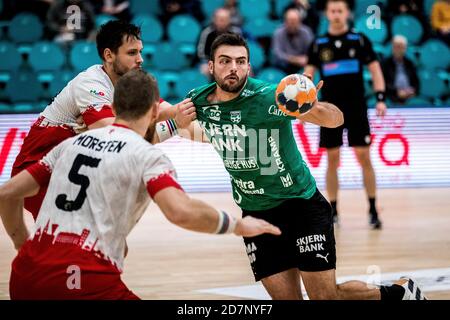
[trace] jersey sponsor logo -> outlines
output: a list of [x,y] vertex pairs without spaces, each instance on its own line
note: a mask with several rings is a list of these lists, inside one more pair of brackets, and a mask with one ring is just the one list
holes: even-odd
[[284,188],[287,188],[293,185],[294,184],[291,176],[289,172],[286,176],[280,176],[280,179],[282,183]]
[[247,181],[231,176],[234,183],[236,187],[240,189],[240,191],[246,194],[264,194],[265,192],[264,188],[261,188],[257,189],[255,185],[254,181]]
[[220,121],[221,117],[221,110],[219,110],[219,106],[217,105],[213,105],[211,106],[203,107],[203,111],[208,118],[215,121]]
[[322,66],[323,75],[326,76],[331,76],[347,74],[355,74],[359,72],[360,70],[359,64],[358,60],[354,59],[350,59],[346,60],[341,60],[335,61],[331,63],[327,63]]
[[258,170],[259,166],[257,161],[255,157],[251,157],[247,158],[223,158],[223,160],[225,167],[228,171],[251,171]]
[[233,198],[238,206],[242,201],[242,197],[236,189],[234,189],[234,193],[238,196],[236,197],[238,198],[234,197]]
[[332,60],[334,56],[334,55],[332,50],[328,48],[325,48],[321,50],[319,54],[320,60],[323,62],[328,62]]
[[240,123],[240,122],[242,119],[241,115],[241,111],[232,111],[231,110],[230,115],[231,122],[236,123]]
[[222,152],[227,151],[236,151],[243,152],[244,150],[242,146],[241,145],[241,140],[232,138],[227,138],[223,139],[219,137],[211,137],[211,143],[215,149]]
[[268,110],[268,114],[283,117],[287,117],[287,114],[286,114],[282,111],[275,105],[271,105]]
[[244,89],[241,94],[241,97],[248,97],[254,95],[255,93],[254,91],[246,89]]
[[316,235],[311,235],[299,238],[297,240],[296,246],[300,247],[299,248],[300,253],[310,252],[315,251],[322,251],[324,250],[323,243],[326,242],[326,236],[323,234],[314,234]]
[[268,140],[272,153],[274,159],[277,166],[278,170],[279,173],[283,173],[285,170],[285,166],[283,161],[282,160],[276,140],[272,137],[272,136],[268,138]]
[[92,89],[91,88],[90,93],[96,96],[103,96],[101,97],[105,96],[105,93],[101,91],[98,91],[94,89]]
[[246,249],[247,254],[251,264],[255,262],[256,260],[256,255],[255,255],[257,248],[254,242],[247,244]]
[[353,48],[352,47],[349,51],[349,56],[352,58],[354,58],[356,53],[356,50]]
[[342,47],[342,41],[338,40],[336,40],[334,44],[337,49],[338,47],[338,49]]
[[199,123],[204,130],[206,134],[207,134],[212,137],[218,135],[218,136],[239,137],[246,137],[247,135],[246,125],[241,125],[239,126],[235,124],[225,124],[221,125],[213,123],[208,123],[203,121],[199,121]]
[[321,258],[325,260],[326,262],[327,264],[328,262],[328,257],[329,253],[328,253],[324,256],[318,253],[316,254],[316,258]]

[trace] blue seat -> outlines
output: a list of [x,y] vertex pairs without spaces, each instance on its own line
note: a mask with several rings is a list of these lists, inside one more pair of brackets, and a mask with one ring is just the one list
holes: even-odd
[[[357,0],[359,1],[355,1],[354,15],[357,17],[361,16],[365,16],[368,17],[369,13],[368,14],[367,10],[370,6],[375,5],[381,7],[385,7],[387,3],[387,0]],[[370,14],[374,13],[370,10]]]
[[188,62],[186,58],[176,45],[171,43],[165,42],[155,47],[155,51],[152,58],[152,65],[159,70],[178,70],[182,68],[186,67]]
[[289,5],[294,1],[290,0],[276,0],[275,3],[275,13],[277,17],[283,18],[284,11],[288,5]]
[[42,37],[43,31],[43,26],[41,22],[37,16],[33,14],[29,13],[20,13],[14,17],[11,21],[8,32],[9,32],[9,38],[13,41],[17,43],[31,43],[37,41]]
[[51,97],[55,96],[66,86],[68,82],[72,80],[75,74],[72,71],[68,70],[62,70],[53,74],[53,79],[50,81],[48,91]]
[[95,43],[86,41],[77,41],[73,46],[70,52],[70,62],[76,72],[82,71],[95,64],[100,64],[101,60],[97,53],[97,49]]
[[151,70],[145,70],[150,73],[156,78],[158,85],[160,97],[165,100],[169,95],[170,93],[170,89],[169,84],[160,72],[155,71]]
[[15,45],[9,42],[0,42],[0,71],[5,71],[10,72],[14,71],[19,67],[22,62],[21,57]]
[[413,16],[405,14],[406,15],[401,15],[397,16],[392,20],[391,29],[392,34],[395,35],[399,34],[405,36],[408,40],[409,43],[413,44],[417,44],[421,39],[424,31],[422,26],[418,20]]
[[208,78],[201,73],[198,69],[188,69],[190,70],[185,70],[181,72],[179,76],[179,80],[175,84],[175,95],[181,98],[186,96],[189,91],[193,89],[208,83]]
[[386,23],[382,20],[379,21],[380,24],[380,28],[375,28],[371,29],[367,24],[367,18],[366,16],[362,16],[356,21],[355,25],[355,29],[360,32],[362,33],[369,38],[372,42],[377,43],[383,43],[386,39],[388,35],[388,29]]
[[246,0],[244,1],[239,1],[238,3],[239,11],[245,20],[248,20],[253,19],[259,17],[269,17],[269,14],[271,9],[271,5],[269,0]]
[[426,97],[416,96],[418,97],[413,97],[409,99],[405,102],[405,105],[410,106],[426,106],[430,105],[431,101],[430,100],[425,98]]
[[32,72],[21,72],[17,71],[11,75],[11,79],[6,86],[6,91],[12,103],[25,102],[36,102],[42,93],[42,88],[41,84],[38,80],[36,74]]
[[4,103],[0,103],[0,114],[3,114],[12,112],[13,110],[12,106],[8,104]]
[[446,69],[450,64],[450,50],[447,45],[438,40],[432,39],[424,43],[421,47],[420,61],[423,67],[430,69],[439,68]]
[[141,14],[133,17],[132,23],[136,25],[141,27],[141,37],[143,42],[146,43],[146,42],[155,43],[160,41],[163,35],[163,28],[159,20],[153,16],[146,14]]
[[320,36],[324,35],[327,33],[328,29],[329,23],[325,15],[325,14],[321,13],[323,14],[320,15],[319,22],[317,29],[317,35]]
[[277,84],[287,75],[282,71],[276,68],[270,67],[269,68],[265,68],[260,71],[257,76],[258,79],[267,82]]
[[95,17],[95,23],[96,29],[99,29],[102,25],[107,23],[108,22],[112,20],[116,20],[117,18],[113,16],[106,14],[100,14]]
[[161,13],[160,6],[160,4],[158,0],[131,0],[130,3],[130,11],[133,15],[144,14],[157,15]]
[[425,13],[427,17],[430,17],[433,5],[436,1],[437,0],[424,0],[424,7]]
[[280,24],[280,21],[276,20],[276,21],[263,17],[258,17],[247,21],[244,25],[244,30],[252,35],[252,36],[256,38],[265,37],[272,37],[273,34],[276,29]]
[[216,9],[223,7],[225,1],[223,0],[209,0],[205,1],[201,1],[201,6],[202,10],[206,17],[212,17]]
[[175,43],[197,43],[199,35],[201,31],[200,25],[191,15],[178,15],[174,17],[170,20],[168,24],[167,29],[169,40]]
[[12,107],[12,111],[15,113],[21,114],[30,113],[35,113],[36,107],[34,103],[26,102],[21,102],[19,103],[15,103]]
[[264,51],[261,46],[257,43],[253,41],[248,41],[248,45],[250,53],[250,63],[252,68],[255,72],[257,71],[264,65],[265,61],[265,55]]
[[422,96],[435,99],[438,98],[448,91],[448,89],[443,79],[441,79],[435,71],[429,70],[423,70],[419,72],[420,89],[420,93]]
[[36,42],[32,47],[29,56],[29,61],[33,69],[38,72],[41,71],[54,71],[58,70],[62,67],[65,62],[65,57],[63,52],[61,48],[57,44],[50,42]]

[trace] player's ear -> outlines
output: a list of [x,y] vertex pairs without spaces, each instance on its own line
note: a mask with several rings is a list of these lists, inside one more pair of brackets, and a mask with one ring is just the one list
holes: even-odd
[[214,64],[212,60],[209,60],[208,63],[208,70],[211,75],[213,74],[213,64]]
[[111,106],[112,112],[114,116],[115,118],[116,116],[116,111],[113,103]]
[[113,52],[108,48],[107,48],[103,51],[103,55],[105,62],[109,62],[111,63],[113,59]]

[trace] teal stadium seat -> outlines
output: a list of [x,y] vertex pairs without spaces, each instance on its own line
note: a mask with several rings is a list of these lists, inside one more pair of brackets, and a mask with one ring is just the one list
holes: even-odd
[[162,73],[156,71],[150,70],[145,70],[148,72],[152,74],[156,79],[158,83],[159,93],[161,98],[164,99],[168,97],[170,93],[170,89],[169,84],[166,80],[162,75]]
[[450,50],[447,45],[440,41],[435,39],[431,39],[424,43],[421,47],[420,62],[425,68],[429,69],[440,68],[445,69],[450,66]]
[[179,76],[179,80],[175,84],[175,95],[180,98],[182,98],[186,96],[188,92],[194,88],[204,85],[208,83],[208,78],[202,74],[199,70],[195,69],[188,69],[190,70],[185,70],[181,72]]
[[429,99],[419,96],[415,97],[413,97],[407,100],[405,104],[407,106],[429,106],[431,102],[430,101]]
[[380,20],[380,28],[378,28],[370,29],[367,25],[367,17],[365,16],[361,16],[363,17],[358,18],[355,24],[355,29],[360,32],[364,34],[366,36],[374,43],[383,43],[386,39],[388,35],[388,29],[386,23],[382,20]]
[[74,43],[74,44],[70,52],[70,62],[76,72],[82,71],[95,64],[100,64],[101,60],[97,53],[97,49],[95,43],[82,40]]
[[9,38],[13,41],[17,43],[32,43],[38,41],[42,37],[43,31],[43,26],[41,22],[37,16],[33,14],[29,13],[20,13],[11,20],[8,32]]
[[68,82],[72,80],[75,74],[72,71],[68,70],[61,70],[53,74],[53,78],[50,82],[49,85],[49,89],[48,89],[50,96],[54,97],[55,96],[66,86]]
[[153,62],[153,66],[159,70],[171,70],[175,71],[180,69],[186,67],[188,63],[187,59],[177,46],[171,43],[165,42],[155,47],[155,51],[152,58]]
[[276,68],[270,67],[269,68],[265,68],[260,71],[257,76],[258,79],[264,81],[271,83],[278,84],[286,75],[284,72]]
[[419,72],[420,90],[420,94],[425,97],[435,99],[439,98],[448,91],[448,89],[444,81],[435,71],[431,70],[423,70]]
[[365,16],[365,18],[369,16],[372,12],[369,15],[367,12],[367,8],[372,5],[378,5],[382,11],[384,6],[385,7],[387,3],[387,0],[356,0],[355,3],[354,13],[355,17]]
[[18,69],[22,62],[21,57],[15,45],[9,42],[3,41],[0,44],[0,81],[6,82],[9,78],[9,73],[10,73]]
[[132,23],[140,27],[141,27],[141,38],[144,43],[156,43],[160,41],[163,35],[163,28],[159,20],[153,16],[146,14],[141,14],[133,17]]
[[35,103],[23,102],[19,103],[17,103],[12,106],[12,111],[15,113],[35,113],[36,108],[37,110]]
[[201,1],[201,6],[202,10],[206,17],[212,17],[216,9],[217,9],[223,6],[225,1],[223,0],[208,0],[206,1]]
[[36,74],[33,72],[22,72],[17,71],[11,75],[10,81],[6,84],[6,91],[12,103],[27,102],[32,103],[36,102],[42,93],[42,88],[41,84],[38,80]]
[[254,38],[268,37],[272,37],[273,34],[277,27],[281,25],[280,21],[276,20],[271,20],[265,17],[258,17],[247,21],[244,25],[244,30],[251,34]]
[[265,54],[263,48],[256,42],[252,41],[248,41],[248,45],[250,53],[250,62],[252,69],[255,73],[264,65],[265,61]]
[[167,28],[168,36],[170,41],[178,46],[178,49],[183,53],[187,55],[194,55],[196,52],[196,47],[199,36],[201,31],[201,27],[199,23],[192,16],[188,15],[179,15],[172,18],[169,22]]
[[130,0],[130,12],[131,12],[133,16],[140,14],[146,14],[155,15],[155,16],[161,13],[159,0]]
[[61,48],[57,44],[50,42],[36,42],[32,47],[29,56],[29,61],[32,67],[36,72],[47,71],[54,71],[58,70],[62,67],[65,62],[65,57],[63,52]]
[[424,0],[424,8],[426,16],[429,17],[431,16],[431,13],[433,5],[436,1],[437,0]]
[[329,22],[328,21],[324,13],[321,13],[319,19],[319,23],[317,29],[317,36],[321,36],[325,35],[328,31]]
[[292,3],[292,0],[276,0],[275,3],[275,12],[276,16],[280,18],[280,19],[284,19],[283,15],[286,8],[286,7]]
[[421,39],[424,32],[422,26],[418,20],[413,16],[405,14],[406,15],[400,15],[393,18],[391,26],[391,31],[393,35],[399,34],[405,36],[408,40],[409,43],[413,44],[417,44]]
[[240,14],[242,15],[245,20],[248,20],[253,19],[259,17],[269,17],[269,16],[271,9],[270,1],[268,0],[247,0],[243,1],[239,1],[238,4]]
[[12,112],[13,110],[12,106],[11,106],[8,104],[4,103],[0,103],[0,114],[3,114]]
[[112,20],[116,20],[117,19],[113,16],[105,14],[98,14],[95,19],[95,23],[96,29],[99,29],[102,25],[107,23],[108,22]]

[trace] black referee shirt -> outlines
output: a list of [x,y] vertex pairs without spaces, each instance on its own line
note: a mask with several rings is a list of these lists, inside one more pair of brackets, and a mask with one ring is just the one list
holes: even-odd
[[362,34],[353,31],[350,31],[338,36],[327,34],[316,39],[311,46],[309,52],[309,63],[317,68],[320,72],[321,78],[325,83],[321,91],[323,100],[334,103],[341,102],[355,102],[364,101],[364,94],[363,65],[377,60],[377,56],[372,47],[370,40]]

